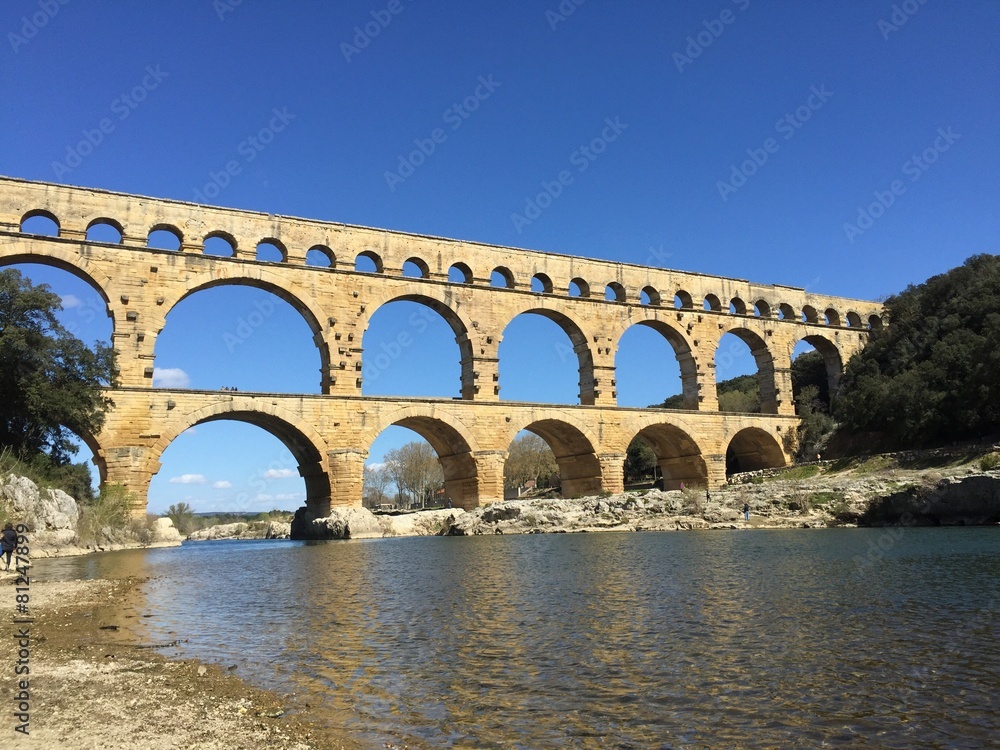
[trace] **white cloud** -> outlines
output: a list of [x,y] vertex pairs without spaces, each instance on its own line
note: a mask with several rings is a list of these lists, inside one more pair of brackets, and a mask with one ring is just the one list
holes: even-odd
[[383,462],[374,462],[372,463],[365,464],[365,468],[367,468],[373,471],[379,471],[387,465]]
[[216,489],[228,489],[232,487],[231,481],[224,480],[220,480],[213,483],[212,487]]
[[204,476],[200,474],[185,474],[172,478],[168,481],[171,483],[184,484],[202,484],[206,482],[206,480]]
[[270,479],[290,478],[299,476],[298,472],[292,469],[271,469],[264,472],[264,477]]
[[190,378],[182,369],[176,368],[154,368],[153,381],[153,387],[174,388],[185,388],[189,386],[190,382]]
[[61,304],[64,309],[70,309],[83,306],[83,300],[72,294],[67,294],[61,297]]

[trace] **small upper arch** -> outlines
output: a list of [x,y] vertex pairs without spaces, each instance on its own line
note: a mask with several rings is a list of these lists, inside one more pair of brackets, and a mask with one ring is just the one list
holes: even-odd
[[841,317],[838,311],[833,308],[828,308],[825,312],[825,321],[827,325],[834,326],[841,326]]
[[407,259],[402,266],[402,274],[404,277],[425,279],[429,278],[430,274],[429,268],[426,262],[420,258],[415,256]]
[[263,262],[279,263],[283,263],[287,261],[287,250],[281,241],[273,237],[269,237],[261,240],[256,247],[256,260]]
[[571,280],[568,287],[568,292],[569,296],[586,298],[590,297],[590,286],[585,280],[579,277],[576,277]]
[[382,258],[376,252],[369,250],[365,250],[357,255],[355,261],[355,271],[366,273],[383,273],[384,269]]
[[110,244],[121,244],[124,233],[124,228],[120,223],[113,219],[105,217],[94,218],[88,225],[86,233],[86,238],[88,242],[94,242]]
[[613,281],[606,284],[605,295],[606,301],[625,302],[626,300],[626,291],[622,284]]
[[176,227],[172,225],[163,223],[153,225],[150,230],[147,237],[147,248],[171,251],[179,251],[183,240],[183,236],[180,230]]
[[306,252],[306,266],[327,267],[331,268],[335,267],[336,260],[335,255],[331,249],[324,245],[314,245]]
[[722,306],[720,298],[714,294],[709,293],[704,297],[703,308],[707,311],[722,312]]
[[771,317],[771,306],[765,299],[759,299],[754,305],[754,313],[756,317],[768,318]]
[[729,313],[737,315],[747,315],[747,307],[745,302],[740,297],[735,297],[731,299],[729,306]]
[[532,277],[531,284],[531,290],[536,293],[549,294],[553,293],[553,284],[550,278],[547,274],[539,272]]
[[854,311],[848,311],[846,315],[846,323],[848,327],[857,328],[861,328],[862,326],[861,319],[858,313]]
[[20,223],[20,231],[23,233],[44,236],[58,237],[60,232],[60,225],[59,221],[55,215],[49,211],[44,209],[34,209],[24,214]]
[[640,292],[640,304],[648,306],[660,306],[661,302],[660,292],[650,285],[646,285]]
[[448,277],[449,282],[463,284],[472,284],[474,279],[473,273],[470,267],[466,264],[461,262],[456,262],[449,268]]
[[235,253],[237,245],[235,237],[223,231],[213,231],[206,235],[203,241],[203,246],[202,251],[204,255],[224,257],[235,257]]
[[514,289],[515,285],[514,277],[511,271],[507,268],[503,266],[498,266],[491,272],[490,283],[491,287],[499,288]]
[[795,320],[796,316],[794,308],[787,303],[780,303],[778,310],[778,317],[782,320]]
[[803,322],[812,323],[818,323],[818,314],[815,308],[809,304],[802,307],[802,313],[801,317]]
[[873,331],[876,330],[880,330],[883,326],[883,322],[880,316],[872,314],[868,319],[868,329]]
[[689,310],[694,308],[693,298],[690,293],[682,289],[677,291],[674,298],[674,308],[681,309]]

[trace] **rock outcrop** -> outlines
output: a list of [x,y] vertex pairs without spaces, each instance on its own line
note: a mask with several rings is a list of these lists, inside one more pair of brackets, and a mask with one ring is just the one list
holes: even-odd
[[9,511],[9,517],[5,519],[15,523],[24,523],[32,532],[32,544],[39,546],[63,546],[75,543],[80,512],[74,499],[61,490],[39,489],[35,483],[29,479],[10,474],[0,480],[0,501]]
[[243,540],[250,539],[289,539],[291,524],[273,521],[255,521],[253,522],[241,522],[217,525],[191,533],[188,537],[189,540],[196,541],[231,539]]

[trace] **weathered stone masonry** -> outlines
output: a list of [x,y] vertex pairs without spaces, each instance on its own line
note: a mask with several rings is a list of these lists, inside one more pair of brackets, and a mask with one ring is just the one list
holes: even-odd
[[[392,423],[410,427],[428,439],[441,457],[448,492],[457,506],[467,507],[502,499],[505,452],[516,433],[527,428],[547,439],[557,456],[565,496],[621,490],[623,460],[629,442],[640,432],[656,450],[668,486],[717,486],[725,481],[726,450],[734,450],[745,469],[785,464],[796,428],[790,373],[792,350],[801,339],[815,346],[826,359],[831,385],[835,387],[847,359],[864,345],[870,327],[882,325],[882,305],[720,277],[149,198],[0,177],[0,265],[33,261],[67,270],[89,283],[106,301],[121,372],[121,386],[112,393],[116,405],[99,435],[85,436],[105,481],[123,483],[144,500],[164,448],[187,427],[210,420],[235,419],[258,425],[282,440],[299,462],[310,508],[321,513],[331,505],[360,505],[363,463],[373,439]],[[318,377],[322,395],[211,392],[152,388],[155,343],[170,310],[189,294],[223,284],[246,284],[270,291],[292,305],[310,325],[322,364]],[[441,314],[453,329],[461,352],[461,400],[362,397],[362,338],[372,316],[381,306],[401,298],[422,303]],[[499,401],[498,350],[506,325],[520,313],[544,314],[567,332],[579,364],[580,405],[569,407]],[[623,332],[636,323],[653,327],[670,341],[681,367],[685,411],[617,408],[614,357]],[[764,415],[718,413],[714,368],[719,339],[728,331],[748,344],[757,363]],[[22,232],[23,221],[41,214],[58,224],[57,238]],[[149,234],[164,229],[178,238],[177,251],[147,248]],[[103,223],[122,235],[118,244],[88,240],[88,231]],[[233,249],[231,258],[203,254],[205,240],[219,236]],[[269,243],[281,252],[280,262],[258,260],[258,244]],[[329,259],[329,268],[305,264],[310,249]],[[494,270],[508,281],[505,289],[489,285]],[[355,269],[361,255],[376,269],[368,274]],[[403,276],[407,261],[422,277]]]

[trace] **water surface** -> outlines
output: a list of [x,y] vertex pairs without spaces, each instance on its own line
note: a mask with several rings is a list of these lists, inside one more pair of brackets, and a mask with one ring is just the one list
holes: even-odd
[[294,705],[378,747],[388,741],[418,747],[490,748],[880,747],[884,748],[989,747],[1000,744],[1000,528],[942,528],[677,532],[427,538],[321,543],[275,541],[190,543],[180,548],[41,561],[39,577],[147,575],[145,634],[153,643],[187,639],[168,654],[239,665],[237,673],[264,687],[295,693]]

